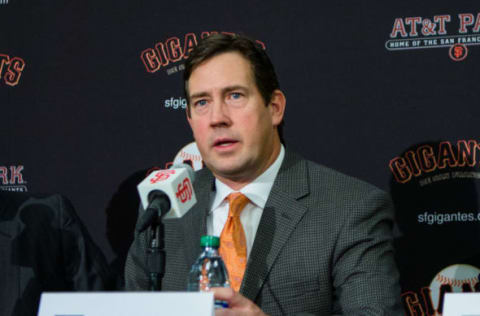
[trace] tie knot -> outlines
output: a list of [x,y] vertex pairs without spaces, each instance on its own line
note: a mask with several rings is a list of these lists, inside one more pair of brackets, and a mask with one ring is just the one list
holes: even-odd
[[249,200],[246,196],[239,192],[235,192],[230,194],[227,198],[229,202],[229,216],[231,216],[235,217],[240,216],[240,214],[246,205],[249,201]]

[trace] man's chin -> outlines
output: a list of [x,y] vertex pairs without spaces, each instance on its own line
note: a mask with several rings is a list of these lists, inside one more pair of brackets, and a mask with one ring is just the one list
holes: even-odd
[[244,173],[242,169],[236,168],[214,168],[213,170],[211,169],[214,174],[222,177],[231,178],[233,179],[242,177],[243,172]]
[[241,180],[248,177],[248,172],[249,168],[247,168],[244,166],[236,164],[226,164],[209,166],[208,164],[205,165],[213,172],[216,177],[221,179],[222,178],[228,179],[232,181],[236,181]]

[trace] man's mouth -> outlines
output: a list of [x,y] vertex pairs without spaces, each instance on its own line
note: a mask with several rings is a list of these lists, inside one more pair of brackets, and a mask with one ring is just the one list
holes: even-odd
[[238,142],[238,141],[231,139],[219,139],[214,142],[214,147],[228,147]]

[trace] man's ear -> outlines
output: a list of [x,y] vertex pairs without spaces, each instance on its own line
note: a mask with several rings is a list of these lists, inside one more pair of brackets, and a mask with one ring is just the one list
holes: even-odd
[[274,126],[277,126],[282,122],[284,115],[286,104],[286,98],[282,91],[278,89],[277,89],[273,91],[269,106],[272,118],[272,122]]

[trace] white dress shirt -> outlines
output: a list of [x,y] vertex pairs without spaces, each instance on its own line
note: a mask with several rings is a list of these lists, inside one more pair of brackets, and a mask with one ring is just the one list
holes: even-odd
[[216,191],[213,198],[213,202],[207,220],[207,232],[209,235],[220,236],[228,217],[229,204],[226,198],[230,193],[237,192],[241,192],[250,200],[241,213],[240,218],[246,236],[247,250],[247,258],[249,257],[253,244],[262,213],[273,185],[273,183],[277,175],[285,155],[285,151],[283,145],[281,145],[280,153],[272,165],[263,173],[252,182],[248,184],[239,191],[235,191],[219,180],[215,178]]

